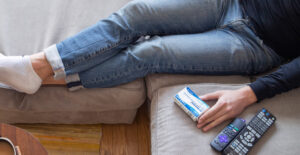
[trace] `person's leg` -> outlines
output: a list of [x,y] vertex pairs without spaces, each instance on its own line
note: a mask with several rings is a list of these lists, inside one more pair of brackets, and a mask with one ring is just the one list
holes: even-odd
[[57,44],[57,45],[46,50],[46,55],[55,72],[58,77],[62,76],[75,74],[90,68],[103,62],[114,56],[119,52],[135,42],[140,36],[151,35],[149,36],[158,35],[185,34],[198,33],[213,29],[217,27],[218,21],[221,16],[223,1],[215,0],[186,0],[182,1],[164,0],[136,0],[129,3],[121,9],[105,19],[100,21],[96,24],[84,30],[76,35]]
[[36,73],[32,67],[31,61],[29,56],[8,56],[10,57],[5,56],[1,56],[0,59],[0,80],[1,86],[5,86],[5,88],[11,88],[17,90],[21,92],[25,92],[29,94],[31,94],[35,92],[40,86],[42,81],[41,79]]
[[[185,34],[197,33],[216,28],[222,13],[222,9],[224,1],[216,0],[186,0],[182,1],[164,0],[136,0],[131,2],[118,11],[114,13],[109,17],[86,29],[76,35],[48,48],[44,52],[29,56],[33,66],[27,64],[27,68],[33,68],[40,78],[35,81],[36,85],[32,88],[38,88],[40,84],[40,80],[47,80],[51,75],[55,74],[57,78],[62,77],[84,71],[107,60],[136,41],[139,37],[147,35],[151,36],[156,35]],[[14,89],[18,90],[19,84],[22,88],[21,92],[26,92],[25,88],[27,84],[21,82],[26,76],[19,79],[19,83],[14,85]],[[0,80],[0,82],[10,85],[12,84],[9,77]],[[11,69],[10,72],[18,72],[20,71]],[[31,88],[30,93],[34,92]]]
[[[280,58],[272,50],[261,44],[259,39],[249,36],[246,31],[238,29],[234,30],[230,27],[228,28],[220,29],[198,34],[166,36],[162,37],[157,36],[147,41],[131,47],[120,53],[109,60],[88,70],[79,73],[80,80],[72,83],[68,83],[68,87],[77,88],[83,87],[87,88],[110,87],[129,82],[138,78],[143,77],[151,73],[191,74],[220,75],[242,74],[247,75],[262,72],[280,64]],[[243,25],[236,24],[238,27]]]

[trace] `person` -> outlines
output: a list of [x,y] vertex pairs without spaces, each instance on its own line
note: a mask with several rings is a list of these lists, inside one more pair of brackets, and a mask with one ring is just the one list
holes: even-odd
[[200,96],[204,100],[218,100],[215,104],[199,118],[197,127],[207,131],[222,122],[238,115],[247,107],[264,99],[300,86],[300,62],[299,53],[300,19],[300,0],[180,0],[176,1],[170,0],[134,0],[107,18],[63,41],[47,48],[42,52],[27,56],[0,56],[0,82],[20,92],[31,94],[35,93],[40,87],[42,83],[47,84],[66,84],[68,89],[110,87],[126,83],[151,73],[192,74],[219,75],[250,75],[264,72],[280,65],[285,62],[293,60],[281,66],[278,70],[257,80],[249,85],[237,90],[223,90]]

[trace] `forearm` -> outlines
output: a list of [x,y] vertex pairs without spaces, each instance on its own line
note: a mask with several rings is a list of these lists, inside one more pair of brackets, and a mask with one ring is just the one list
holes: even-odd
[[281,93],[285,92],[298,87],[300,86],[300,56],[289,63],[282,66],[276,71],[268,75],[258,79],[258,80],[254,82],[249,85],[252,89],[254,92],[256,96],[258,101],[260,101],[266,98],[269,98]]

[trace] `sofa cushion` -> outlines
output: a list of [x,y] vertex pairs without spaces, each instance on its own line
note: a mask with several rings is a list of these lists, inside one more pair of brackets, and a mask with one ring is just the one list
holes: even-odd
[[238,84],[248,83],[250,82],[250,78],[246,76],[216,76],[196,75],[182,75],[162,74],[151,74],[153,75],[149,75],[146,77],[147,95],[148,99],[152,100],[152,96],[154,92],[160,88],[169,86],[174,85],[183,84],[190,83],[188,84],[197,83],[219,83]]
[[107,123],[130,123],[133,121],[137,108],[144,103],[146,97],[144,81],[142,78],[131,83],[118,86],[118,87],[98,89],[84,89],[73,92],[69,92],[66,87],[42,87],[35,95],[27,95],[10,90],[0,89],[0,122],[13,123],[45,123],[68,124],[84,124]]
[[[82,90],[75,92],[69,92],[65,87],[61,86],[42,87],[35,95],[27,95],[10,90],[0,89],[0,122],[15,123],[129,123],[133,120],[136,110],[145,101],[145,88],[143,78],[127,84],[112,88]],[[120,0],[116,1],[106,0],[91,0],[87,1],[69,0],[41,0],[37,1],[33,0],[0,0],[0,53],[7,55],[25,55],[40,52],[45,48],[77,33],[83,29],[95,23],[99,20],[108,16],[113,12],[117,10],[131,0]]]
[[[210,143],[213,139],[229,122],[229,121],[224,122],[207,133],[203,133],[201,130],[196,128],[196,123],[191,120],[189,116],[182,111],[177,105],[173,103],[173,96],[187,85],[178,85],[159,89],[154,95],[151,105],[151,134],[152,154],[157,155],[172,154],[176,155],[183,154],[195,155],[202,154],[218,154],[210,147]],[[296,89],[287,93],[279,95],[275,97],[253,105],[247,108],[239,117],[245,118],[249,122],[250,120],[260,109],[264,107],[272,112],[277,117],[277,121],[275,123],[250,152],[250,154],[299,154],[298,141],[300,138],[300,113],[299,115],[300,104],[297,103],[300,99],[299,95],[300,89]],[[237,89],[242,87],[244,85],[214,84],[193,84],[188,86],[199,95],[201,95],[218,90],[229,89]],[[215,101],[207,102],[207,103],[213,105]]]

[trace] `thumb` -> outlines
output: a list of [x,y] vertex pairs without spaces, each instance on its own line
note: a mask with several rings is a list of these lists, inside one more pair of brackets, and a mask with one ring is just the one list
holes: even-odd
[[199,97],[203,100],[214,100],[219,98],[221,94],[221,92],[219,91],[215,91],[217,92],[210,93]]

